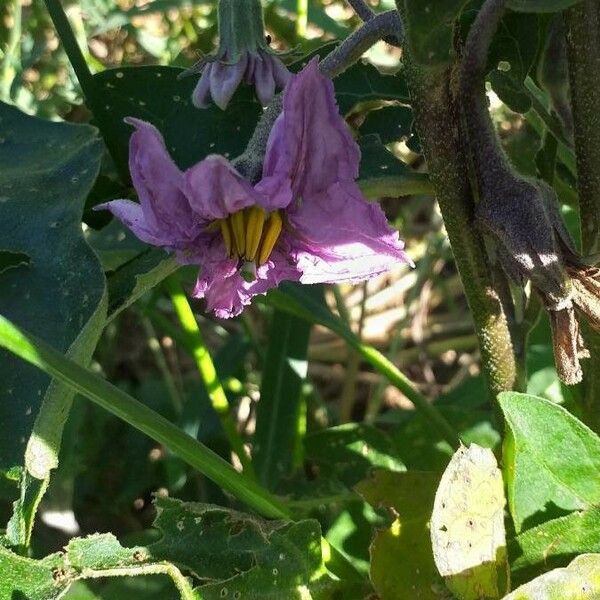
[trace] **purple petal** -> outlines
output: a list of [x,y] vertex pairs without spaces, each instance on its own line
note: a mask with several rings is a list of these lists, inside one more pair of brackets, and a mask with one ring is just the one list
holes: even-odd
[[212,220],[224,218],[248,206],[257,204],[262,206],[265,204],[263,195],[256,191],[249,182],[242,177],[224,157],[217,155],[211,155],[189,169],[185,172],[183,189],[191,207],[204,220]]
[[95,206],[95,210],[109,210],[116,217],[141,240],[147,243],[158,246],[169,246],[173,243],[173,239],[150,225],[146,220],[142,207],[137,203],[124,199],[112,201]]
[[335,99],[332,83],[320,73],[317,60],[313,59],[298,75],[292,76],[285,89],[283,110],[276,122],[269,138],[263,172],[264,177],[276,176],[291,179],[296,198],[322,192],[335,182],[352,182],[358,175],[360,153],[343,118],[339,114]]
[[273,75],[273,67],[269,55],[265,53],[261,53],[260,57],[255,61],[254,80],[257,97],[263,106],[269,105],[275,93],[275,81]]
[[205,66],[201,76],[192,94],[192,102],[195,107],[201,109],[209,107],[210,103],[210,75],[212,68],[212,63]]
[[276,85],[278,89],[284,89],[291,77],[291,73],[277,56],[271,56],[272,65],[273,69],[273,75]]
[[132,180],[140,201],[139,207],[127,201],[112,202],[101,206],[109,209],[143,240],[155,244],[170,247],[182,247],[192,242],[200,230],[200,226],[181,190],[184,176],[174,163],[168,153],[161,135],[155,127],[149,123],[133,118],[126,118],[127,122],[136,128],[130,139],[129,152],[129,167]]
[[223,250],[217,245],[213,245],[205,255],[209,260],[203,264],[193,293],[194,297],[206,298],[207,310],[214,312],[218,318],[229,318],[240,314],[245,306],[249,305],[255,295],[264,294],[270,289],[275,287],[283,280],[289,280],[298,281],[300,274],[287,258],[286,254],[277,249],[273,252],[268,262],[257,269],[256,279],[252,282],[245,281],[241,276],[237,268],[237,262],[229,259],[221,259]]
[[385,216],[379,205],[366,201],[355,184],[344,184],[336,183],[325,193],[305,199],[298,207],[287,214],[292,229],[298,237],[295,254],[298,269],[302,272],[301,283],[335,282],[354,282],[370,278],[384,272],[402,263],[413,263],[403,251],[404,245],[396,231],[389,227]]
[[210,75],[210,82],[211,94],[214,102],[224,111],[239,85],[244,75],[248,60],[247,54],[243,54],[235,64],[230,65],[217,62],[213,63]]

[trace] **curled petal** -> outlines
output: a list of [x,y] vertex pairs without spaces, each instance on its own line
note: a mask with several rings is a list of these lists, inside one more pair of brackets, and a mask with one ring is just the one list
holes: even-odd
[[210,75],[210,87],[213,100],[222,110],[225,110],[228,104],[242,80],[245,72],[248,61],[248,54],[243,54],[237,62],[233,64],[228,64],[217,62],[213,63]]
[[587,268],[589,269],[578,270],[574,275],[572,280],[574,291],[574,302],[577,309],[584,314],[590,326],[598,332],[600,332],[600,271],[595,268]]
[[203,263],[193,295],[199,298],[205,298],[207,305],[207,310],[214,312],[218,318],[229,318],[234,317],[241,313],[245,306],[249,305],[254,296],[265,294],[268,290],[277,286],[281,281],[286,280],[299,281],[299,274],[295,267],[289,263],[285,253],[277,250],[272,253],[268,262],[257,268],[255,280],[251,282],[245,281],[240,274],[235,261],[228,259],[223,260],[222,248],[216,242],[206,253],[214,258]]
[[129,118],[125,120],[136,128],[130,139],[129,154],[129,165],[131,177],[140,201],[139,207],[133,203],[121,200],[101,205],[99,209],[106,208],[110,210],[143,240],[158,245],[176,248],[182,247],[193,241],[200,231],[200,224],[182,192],[183,174],[174,163],[168,153],[161,135],[155,127],[149,123],[137,119]]
[[317,60],[313,59],[298,75],[292,76],[284,92],[283,111],[275,123],[269,139],[263,170],[264,177],[290,178],[296,198],[326,191],[335,182],[353,182],[358,175],[360,153],[343,118],[339,114],[335,99],[332,82],[320,74]]
[[299,207],[288,213],[289,221],[298,238],[295,248],[295,255],[298,269],[302,272],[301,283],[338,282],[356,282],[378,275],[402,263],[413,264],[403,250],[404,245],[396,231],[390,228],[380,207],[365,200],[355,184],[334,184],[327,192],[304,200]]
[[213,64],[206,65],[198,82],[192,94],[192,103],[197,108],[207,108],[210,104],[211,93],[210,89],[211,83],[211,72]]
[[192,167],[185,172],[185,178],[183,189],[191,207],[203,219],[209,221],[224,218],[248,206],[264,204],[263,196],[252,187],[250,183],[241,176],[225,158],[218,155],[212,155]]

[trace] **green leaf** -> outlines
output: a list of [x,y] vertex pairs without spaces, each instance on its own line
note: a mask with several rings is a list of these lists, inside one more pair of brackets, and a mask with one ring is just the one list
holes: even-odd
[[160,283],[167,277],[176,271],[179,267],[174,257],[169,255],[163,250],[159,248],[148,247],[134,258],[124,264],[108,276],[108,291],[109,295],[108,308],[109,320],[111,320],[123,310],[132,304],[145,293]]
[[250,88],[244,87],[238,91],[225,112],[214,105],[201,111],[192,105],[191,95],[197,81],[195,77],[176,79],[183,72],[179,68],[155,66],[109,69],[93,76],[96,84],[102,91],[102,102],[95,106],[95,115],[100,121],[103,133],[118,141],[118,159],[122,168],[126,170],[129,138],[133,128],[122,121],[126,116],[134,117],[148,121],[155,125],[163,135],[169,152],[180,168],[187,168],[209,154],[221,154],[227,157],[235,157],[243,151],[257,121],[261,109]]
[[358,142],[361,152],[361,158],[359,178],[359,185],[366,197],[377,198],[384,196],[396,197],[414,194],[425,194],[432,193],[432,187],[427,175],[413,170],[407,165],[397,158],[385,147],[378,134],[370,134],[359,138]]
[[291,471],[299,434],[299,421],[301,417],[301,408],[302,386],[305,380],[308,366],[307,359],[308,342],[311,325],[303,320],[280,311],[275,311],[269,331],[269,339],[261,384],[260,397],[256,413],[256,427],[253,449],[253,463],[260,482],[270,489],[275,489],[280,478]]
[[[14,108],[0,103],[2,138],[0,145],[0,237],[3,250],[27,258],[0,273],[0,313],[36,332],[40,337],[65,352],[74,360],[86,364],[90,358],[104,324],[105,306],[105,281],[99,261],[84,239],[80,225],[84,202],[98,172],[102,148],[95,129],[87,126],[48,122],[25,115]],[[49,377],[12,356],[0,352],[0,470],[22,464],[25,446],[37,416],[34,437],[30,440],[27,452],[27,467],[34,476],[43,479],[56,465],[62,430],[73,396],[68,387],[51,383]]]
[[507,482],[509,506],[517,533],[526,528],[570,511],[589,508],[600,502],[600,438],[563,408],[547,400],[513,392],[506,392],[499,395],[499,401],[506,420],[507,432],[504,448],[504,471]]
[[506,593],[509,584],[504,523],[504,497],[502,476],[492,451],[473,444],[469,448],[461,447],[453,456],[442,477],[436,493],[431,522],[431,537],[435,563],[447,586],[459,600],[499,599]]
[[509,545],[509,555],[511,559],[512,579],[518,583],[526,581],[551,568],[565,566],[574,556],[586,552],[600,552],[600,508],[595,507],[585,511],[572,513],[566,516],[554,519],[526,531],[513,539]]
[[[21,577],[28,572],[36,577],[25,589],[29,600],[50,600],[56,598],[73,582],[81,579],[119,576],[141,576],[162,573],[170,576],[184,600],[209,600],[227,598],[273,599],[277,598],[327,600],[352,591],[328,574],[322,558],[320,527],[317,521],[268,521],[214,505],[187,503],[168,498],[160,498],[155,501],[158,515],[155,524],[161,536],[155,543],[145,546],[123,547],[112,534],[99,534],[71,540],[62,555],[54,555],[41,561],[22,558],[0,548],[0,587],[7,579],[6,598],[23,582],[9,575],[16,568]],[[354,581],[355,591],[347,597],[358,597],[364,586]],[[17,568],[22,562],[24,566],[20,573]]]
[[53,554],[42,560],[35,560],[17,555],[0,545],[0,598],[8,600],[53,600],[68,588],[69,582],[60,577],[63,561],[61,554]]
[[424,66],[433,68],[442,67],[450,62],[452,50],[452,37],[454,21],[468,0],[430,0],[425,2],[421,0],[404,0],[408,42],[413,59],[418,63]]
[[413,114],[412,110],[409,106],[399,105],[388,105],[368,113],[360,128],[361,135],[377,134],[383,144],[387,144],[409,138],[412,132]]
[[551,571],[518,588],[506,596],[503,600],[585,600],[600,597],[600,554],[584,554],[574,559],[568,567]]
[[523,12],[550,13],[564,10],[576,4],[582,0],[508,0],[507,5],[511,10]]
[[444,588],[434,563],[429,534],[429,523],[433,506],[435,492],[440,476],[434,473],[412,471],[400,473],[378,470],[371,477],[359,483],[355,488],[373,507],[388,509],[395,518],[390,527],[377,532],[371,546],[371,580],[381,600],[440,600],[439,588]]
[[407,86],[401,70],[397,75],[387,75],[380,72],[373,64],[358,62],[335,79],[334,84],[337,102],[342,114],[347,114],[359,103],[377,100],[393,100],[408,104],[411,100]]
[[393,443],[388,435],[372,426],[352,423],[318,431],[307,436],[305,440],[305,451],[306,459],[312,462],[317,469],[320,477],[331,479],[338,479],[350,487],[354,485],[367,476],[370,470],[375,467],[392,471],[404,471],[405,467],[399,459]]

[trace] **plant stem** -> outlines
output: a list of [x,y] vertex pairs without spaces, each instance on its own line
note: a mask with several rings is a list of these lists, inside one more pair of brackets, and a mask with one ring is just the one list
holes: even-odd
[[[579,204],[583,254],[588,255],[600,252],[600,121],[598,110],[600,103],[600,78],[597,73],[600,66],[600,0],[584,0],[566,11],[569,74],[574,125],[574,131],[578,178]],[[583,407],[586,414],[585,420],[595,431],[600,431],[600,335],[586,327],[584,331],[584,338],[591,355],[590,359],[582,363],[584,371],[583,390]]]
[[255,480],[255,473],[251,462],[245,450],[244,445],[232,416],[228,400],[217,374],[214,364],[205,344],[194,314],[183,289],[175,275],[166,280],[165,285],[169,292],[172,302],[181,325],[189,341],[197,368],[213,407],[220,420],[223,430],[231,448],[237,455],[243,468],[244,473],[251,479]]
[[499,295],[495,288],[483,241],[474,225],[474,204],[468,176],[468,166],[466,162],[466,151],[460,138],[460,114],[451,93],[451,68],[447,67],[440,71],[434,72],[419,68],[411,62],[405,48],[405,71],[410,90],[415,119],[424,150],[430,176],[437,198],[459,272],[473,317],[481,351],[482,366],[491,394],[494,400],[499,392],[513,389],[516,381],[516,363],[509,328]]
[[366,22],[373,18],[375,14],[365,1],[366,0],[347,0],[347,1],[360,19]]

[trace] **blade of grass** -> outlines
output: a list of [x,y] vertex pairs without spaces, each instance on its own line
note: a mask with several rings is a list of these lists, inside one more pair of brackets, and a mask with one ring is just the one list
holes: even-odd
[[280,477],[289,472],[293,465],[294,451],[300,431],[298,421],[301,416],[302,388],[307,372],[307,360],[308,342],[311,324],[288,313],[276,310],[270,325],[267,351],[263,369],[260,393],[260,400],[257,407],[253,459],[260,482],[270,489],[275,489]]
[[207,349],[196,319],[181,284],[176,276],[172,276],[165,280],[165,285],[169,293],[179,321],[191,347],[193,357],[198,371],[211,401],[212,406],[219,418],[224,432],[232,450],[238,456],[244,472],[251,479],[256,479],[254,468],[245,450],[243,442],[232,417],[229,402],[219,379],[211,356]]
[[289,513],[282,503],[246,476],[238,472],[228,463],[208,448],[182,431],[172,423],[110,383],[66,358],[46,343],[22,331],[5,318],[0,315],[0,345],[49,374],[66,383],[78,392],[171,450],[187,463],[201,472],[224,489],[264,516],[274,518],[290,518]]
[[380,373],[399,389],[432,424],[436,426],[445,439],[455,448],[459,448],[460,440],[458,434],[438,410],[419,392],[408,378],[386,357],[370,345],[362,343],[360,339],[348,328],[342,320],[333,315],[323,302],[317,301],[304,291],[302,286],[285,283],[278,288],[269,292],[268,299],[269,303],[280,309],[285,310],[312,323],[318,323],[330,329],[339,335]]

